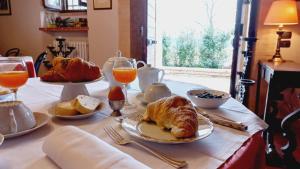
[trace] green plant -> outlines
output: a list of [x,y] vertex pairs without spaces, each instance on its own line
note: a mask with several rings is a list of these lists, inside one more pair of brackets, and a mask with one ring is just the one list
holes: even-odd
[[171,58],[171,38],[169,37],[165,34],[163,34],[162,39],[162,62],[163,66],[172,66],[171,62],[170,64]]
[[193,67],[194,64],[193,64],[196,54],[196,40],[193,32],[189,31],[190,32],[182,32],[176,41],[176,49],[175,47],[177,58],[178,56],[178,62],[176,62],[176,66],[183,67]]
[[200,67],[211,68],[222,68],[225,61],[229,56],[226,52],[226,48],[227,48],[230,37],[230,33],[220,32],[216,31],[213,27],[208,27],[204,32],[204,33],[201,39],[199,51],[200,55],[200,61],[199,63]]

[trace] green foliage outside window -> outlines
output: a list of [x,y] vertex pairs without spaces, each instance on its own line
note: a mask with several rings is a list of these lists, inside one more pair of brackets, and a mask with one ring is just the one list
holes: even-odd
[[173,39],[165,34],[163,36],[162,40],[163,56],[162,58],[163,62],[163,66],[184,67],[190,67],[213,68],[223,68],[226,60],[230,57],[226,50],[230,46],[229,42],[231,35],[230,33],[216,31],[213,27],[208,27],[210,28],[205,29],[201,37],[196,37],[192,31],[183,32],[177,37]]

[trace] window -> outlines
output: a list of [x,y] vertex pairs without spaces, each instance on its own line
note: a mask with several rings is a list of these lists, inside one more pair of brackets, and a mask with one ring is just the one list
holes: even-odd
[[66,0],[66,10],[86,10],[87,8],[87,1],[85,0]]
[[62,12],[75,11],[86,11],[87,9],[87,0],[43,0],[44,7],[50,10],[58,11]]

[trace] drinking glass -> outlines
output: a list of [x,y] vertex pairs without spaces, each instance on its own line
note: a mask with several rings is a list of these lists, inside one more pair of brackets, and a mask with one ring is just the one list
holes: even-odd
[[119,83],[123,84],[125,93],[125,103],[124,108],[132,108],[136,106],[134,104],[130,104],[128,100],[127,91],[128,84],[132,82],[136,79],[137,73],[137,67],[136,60],[131,58],[127,58],[129,59],[118,59],[114,61],[113,66],[113,75],[116,81],[121,82]]
[[0,61],[0,86],[7,88],[14,92],[14,100],[17,100],[17,92],[18,88],[25,84],[28,79],[28,73],[26,64],[23,58],[1,58]]

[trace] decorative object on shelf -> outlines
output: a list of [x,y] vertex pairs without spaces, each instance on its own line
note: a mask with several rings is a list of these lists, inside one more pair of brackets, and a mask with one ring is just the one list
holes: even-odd
[[108,9],[112,9],[112,0],[93,0],[94,10],[99,10]]
[[75,48],[76,47],[67,46],[67,44],[65,42],[66,39],[61,37],[56,38],[56,41],[58,41],[58,47],[59,49],[57,50],[56,51],[54,46],[48,46],[47,48],[49,49],[53,56],[57,57],[58,56],[68,57],[72,52]]
[[[268,60],[270,61],[277,62],[285,62],[282,58],[280,53],[280,49],[281,47],[286,48],[290,47],[290,40],[285,40],[287,39],[291,39],[292,35],[292,32],[283,31],[283,26],[286,25],[293,25],[298,24],[297,6],[296,1],[292,0],[282,0],[280,1],[274,1],[271,6],[268,13],[264,23],[264,25],[278,25],[278,29],[277,33],[278,37],[277,40],[277,44],[275,54],[274,54],[272,59]],[[284,40],[281,39],[286,39]]]
[[10,0],[0,0],[0,15],[11,15],[11,5]]

